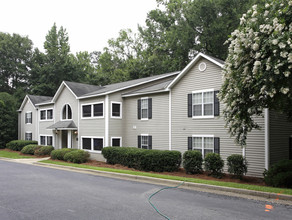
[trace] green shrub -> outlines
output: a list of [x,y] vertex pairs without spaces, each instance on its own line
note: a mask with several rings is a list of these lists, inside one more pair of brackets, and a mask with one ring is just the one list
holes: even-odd
[[219,154],[215,153],[208,153],[205,158],[204,160],[205,170],[210,173],[209,174],[213,176],[213,177],[220,178],[222,177],[223,173],[222,173],[224,165],[224,161],[221,158]]
[[247,161],[242,155],[236,154],[232,154],[234,155],[230,155],[227,159],[228,172],[235,175],[237,177],[241,179],[243,175],[247,173]]
[[64,155],[64,160],[69,162],[78,163],[78,164],[80,163],[84,163],[88,161],[89,157],[90,156],[88,152],[83,150],[77,150],[69,152]]
[[200,151],[196,151],[188,150],[190,151],[186,151],[183,155],[183,166],[187,174],[188,173],[192,174],[201,173],[202,171],[202,165],[203,161],[202,154]]
[[21,151],[22,154],[27,154],[34,155],[35,151],[40,148],[42,147],[42,146],[34,144],[35,145],[27,145],[24,147],[23,148]]
[[162,172],[166,171],[171,172],[176,170],[179,168],[181,161],[181,153],[177,151],[170,151],[164,150],[166,151],[156,150],[148,150],[136,148],[128,147],[107,147],[102,150],[103,157],[104,156],[109,164],[119,164],[140,170],[149,171]]
[[41,147],[35,150],[34,155],[39,156],[41,156],[50,155],[51,153],[54,149],[54,147],[52,146],[41,146]]
[[290,160],[282,160],[275,164],[271,166],[271,168],[267,171],[266,169],[265,171],[263,175],[264,175],[264,180],[266,184],[271,186],[278,187],[292,188],[292,161]]
[[53,150],[51,153],[51,159],[61,160],[65,160],[64,159],[65,154],[72,151],[77,150],[77,149],[66,148],[62,148],[62,149]]
[[24,147],[31,144],[38,144],[38,142],[36,141],[19,140],[13,140],[6,144],[6,148],[11,149],[9,150],[20,151],[24,148],[22,147]]

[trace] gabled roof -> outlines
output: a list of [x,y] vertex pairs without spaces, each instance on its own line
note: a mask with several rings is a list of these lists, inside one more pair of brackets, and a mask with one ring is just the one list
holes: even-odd
[[22,109],[23,109],[26,102],[29,100],[35,109],[36,105],[40,104],[41,103],[47,103],[51,102],[52,98],[53,97],[46,96],[42,96],[30,95],[26,95],[18,111],[22,111]]
[[82,83],[78,83],[74,82],[64,81],[64,82],[72,91],[77,97],[79,97],[85,94],[102,89],[104,87],[100,86],[92,85]]
[[103,86],[103,87],[97,90],[90,93],[85,94],[80,97],[80,99],[98,96],[105,95],[119,91],[130,88],[136,86],[140,85],[153,81],[169,77],[174,76],[175,76],[180,72],[173,72],[169,73],[143,78],[137,79],[124,82],[117,83]]
[[167,89],[169,89],[173,87],[190,69],[201,59],[199,58],[204,58],[208,60],[218,66],[222,68],[223,68],[224,64],[224,61],[221,60],[208,55],[206,55],[202,53],[198,53],[196,57],[187,65],[173,81],[168,85]]
[[73,121],[59,121],[54,124],[46,128],[50,130],[52,129],[53,131],[54,129],[59,130],[68,130],[77,129],[77,127]]

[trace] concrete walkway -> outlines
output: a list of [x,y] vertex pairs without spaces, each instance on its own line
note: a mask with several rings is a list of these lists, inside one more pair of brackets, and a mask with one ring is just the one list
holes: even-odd
[[18,159],[8,158],[0,157],[1,160],[4,160],[14,162],[28,164],[34,165],[37,162],[44,160],[46,160],[50,159],[50,157],[40,158],[26,158]]

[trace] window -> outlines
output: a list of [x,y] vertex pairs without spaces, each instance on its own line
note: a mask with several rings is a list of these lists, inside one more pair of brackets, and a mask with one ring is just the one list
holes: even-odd
[[206,135],[207,136],[196,136],[188,137],[188,150],[196,150],[201,152],[203,157],[203,158],[209,153],[214,153],[212,152],[219,153],[220,153],[220,139],[217,137],[210,136]]
[[40,110],[40,120],[52,120],[53,118],[53,109],[47,109],[43,110]]
[[99,117],[103,117],[103,101],[102,103],[88,104],[82,105],[82,118],[91,118],[93,117],[97,118]]
[[101,151],[103,148],[103,137],[82,137],[82,149],[86,150],[97,151]]
[[41,135],[40,138],[40,145],[48,146],[52,146],[53,144],[53,137],[50,135]]
[[32,140],[32,132],[25,132],[25,140]]
[[138,136],[138,148],[147,149],[152,149],[152,136],[148,135],[142,135],[144,134]]
[[29,112],[25,113],[25,124],[31,124],[32,122],[32,112]]
[[152,98],[142,98],[138,100],[138,119],[146,120],[148,119],[152,119]]
[[111,117],[114,118],[122,118],[122,107],[121,109],[122,104],[119,102],[112,102],[111,107]]
[[71,108],[69,104],[65,104],[67,105],[64,105],[62,112],[62,119],[64,120],[68,120],[72,119],[72,112]]
[[121,139],[123,138],[119,137],[112,137],[111,140],[111,146],[118,147],[122,146],[121,143]]
[[203,91],[196,91],[190,94],[188,94],[188,117],[199,118],[208,118],[216,116],[219,116],[219,101],[217,97],[218,91],[209,90],[205,90]]

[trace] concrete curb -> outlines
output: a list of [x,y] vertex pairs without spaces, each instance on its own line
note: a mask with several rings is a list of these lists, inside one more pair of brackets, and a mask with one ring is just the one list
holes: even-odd
[[[218,186],[203,184],[198,183],[184,182],[185,183],[179,187],[181,188],[199,191],[207,191],[220,194],[232,193],[232,196],[236,196],[243,197],[239,195],[245,195],[245,197],[252,196],[267,199],[274,199],[276,203],[281,201],[280,200],[291,202],[292,202],[292,195],[286,195],[274,193],[264,192],[235,188]],[[126,174],[110,172],[81,168],[64,166],[60,165],[42,163],[38,162],[34,162],[33,164],[41,166],[55,168],[64,170],[68,170],[86,173],[107,177],[141,182],[161,185],[168,186],[176,186],[182,182],[180,181],[172,180],[156,178],[152,177],[141,176]]]

